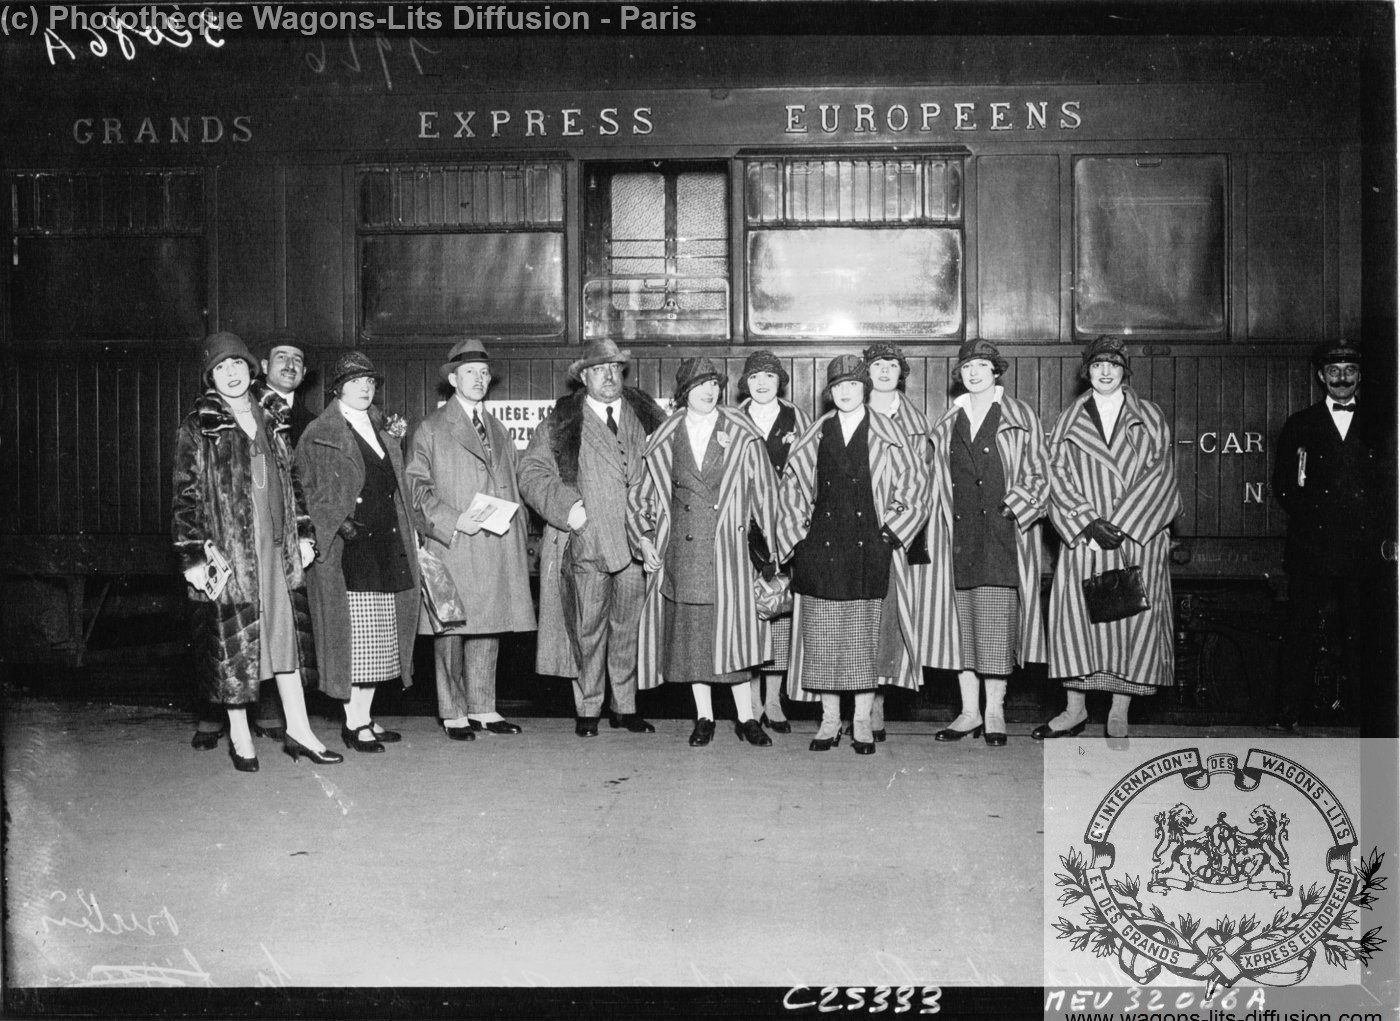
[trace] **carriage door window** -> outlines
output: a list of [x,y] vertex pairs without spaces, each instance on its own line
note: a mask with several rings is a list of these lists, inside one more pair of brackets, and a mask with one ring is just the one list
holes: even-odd
[[747,161],[745,203],[748,331],[757,337],[894,337],[957,338],[963,330],[963,164],[961,155],[862,159],[762,158]]
[[172,340],[202,337],[206,332],[206,270],[203,178],[198,170],[88,171],[84,172],[24,172],[10,177],[12,336],[30,341],[63,340]]
[[360,169],[358,228],[360,270],[361,330],[364,337],[469,335],[557,341],[564,329],[563,167],[560,163],[526,162],[453,165],[365,167]]
[[727,174],[723,167],[664,163],[637,166],[595,165],[586,171],[584,330],[586,340],[607,337],[619,340],[686,338],[724,339],[729,334],[728,231]]
[[1136,157],[1081,157],[1074,163],[1075,259],[1074,315],[1076,332],[1083,335],[1106,333],[1188,336],[1206,340],[1225,337],[1225,158],[1219,155]]

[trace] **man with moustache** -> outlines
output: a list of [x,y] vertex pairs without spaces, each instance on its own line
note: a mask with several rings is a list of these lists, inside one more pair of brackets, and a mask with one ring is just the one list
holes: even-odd
[[612,683],[610,726],[641,734],[655,731],[636,711],[638,629],[645,589],[641,563],[633,559],[626,532],[627,489],[643,468],[642,456],[647,436],[666,418],[650,395],[622,384],[630,354],[606,339],[592,345],[569,368],[569,377],[583,384],[583,389],[558,399],[550,417],[535,430],[520,466],[519,485],[524,498],[546,521],[541,554],[539,630],[536,669],[541,674],[574,678],[575,732],[580,737],[596,736],[606,685]]
[[1288,578],[1289,610],[1273,727],[1291,733],[1304,719],[1309,711],[1317,659],[1327,616],[1337,613],[1345,674],[1339,708],[1357,720],[1365,698],[1370,717],[1379,691],[1366,692],[1361,681],[1393,685],[1393,677],[1365,678],[1366,609],[1381,577],[1385,551],[1384,504],[1393,488],[1378,435],[1381,422],[1372,419],[1360,398],[1362,352],[1356,344],[1345,341],[1322,344],[1314,351],[1313,365],[1327,396],[1321,401],[1289,417],[1276,443],[1272,491],[1288,515],[1284,565]]
[[278,328],[269,339],[266,355],[260,363],[268,384],[288,407],[288,421],[290,429],[290,443],[295,449],[306,426],[316,418],[316,413],[309,408],[304,400],[297,400],[297,391],[305,379],[306,374],[304,349],[301,341],[294,332],[286,328]]

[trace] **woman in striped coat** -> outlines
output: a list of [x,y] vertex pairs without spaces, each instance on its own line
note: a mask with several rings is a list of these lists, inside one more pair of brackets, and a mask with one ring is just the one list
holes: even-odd
[[[810,415],[782,397],[790,378],[781,361],[770,351],[756,351],[747,358],[739,382],[740,410],[749,416],[764,436],[764,446],[776,476],[781,480],[792,444],[811,424]],[[753,715],[775,732],[786,734],[792,730],[781,705],[782,678],[786,671],[791,647],[792,618],[790,612],[769,620],[772,643],[772,661],[759,672],[753,683]]]
[[[932,630],[928,625],[934,579],[930,567],[928,531],[921,530],[904,554],[893,556],[891,583],[910,607],[910,614],[915,630],[910,643],[901,645],[899,660],[889,674],[881,676],[873,699],[871,717],[872,736],[876,742],[885,741],[884,690],[886,686],[917,690],[923,683],[923,666],[933,661]],[[868,402],[871,410],[885,416],[908,436],[919,472],[928,473],[933,456],[928,418],[903,396],[910,369],[908,361],[900,348],[889,344],[874,344],[861,352],[872,382]]]
[[[1027,404],[1005,394],[999,382],[1008,365],[995,346],[981,339],[963,344],[954,373],[963,390],[933,429],[935,509],[928,533],[934,577],[931,623],[935,653],[933,666],[958,672],[962,711],[947,727],[935,734],[936,741],[955,741],[983,730],[986,744],[999,747],[1007,742],[1003,707],[1008,678],[1016,665],[1045,661],[1045,632],[1041,617],[1040,578],[1043,553],[1040,519],[1046,514],[1050,489],[1046,444],[1040,421]],[[983,687],[986,693],[985,715],[979,711]]]
[[853,748],[859,755],[875,752],[871,721],[874,692],[881,676],[892,676],[901,658],[915,643],[918,632],[908,591],[890,584],[892,559],[910,546],[927,523],[930,493],[927,472],[920,469],[921,455],[905,433],[883,415],[870,412],[865,402],[870,382],[862,357],[843,354],[828,364],[826,395],[835,406],[797,439],[781,484],[776,554],[779,563],[793,558],[794,624],[788,683],[790,697],[802,697],[803,690],[821,694],[823,723],[809,748],[823,752],[840,742],[840,692],[855,693]]
[[[1037,740],[1079,734],[1087,721],[1084,692],[1103,689],[1114,694],[1105,732],[1116,739],[1127,735],[1129,699],[1174,683],[1172,601],[1169,568],[1169,526],[1180,509],[1171,434],[1161,410],[1124,385],[1132,370],[1120,339],[1101,336],[1087,346],[1080,372],[1091,388],[1062,412],[1051,436],[1051,519],[1064,541],[1056,568],[1051,597],[1050,677],[1065,679],[1067,708],[1031,734]],[[1149,608],[1127,618],[1100,624],[1090,622],[1081,585],[1084,579],[1106,570],[1140,564]]]
[[749,556],[748,533],[751,520],[769,537],[773,534],[775,480],[759,431],[745,414],[718,406],[724,378],[717,364],[705,357],[683,360],[676,376],[675,411],[650,437],[643,455],[644,469],[628,490],[628,540],[647,575],[638,644],[638,688],[654,687],[662,681],[691,684],[698,717],[689,741],[692,746],[708,745],[715,731],[710,685],[730,686],[736,710],[736,735],[756,746],[772,745],[752,712],[751,670],[770,657],[769,626],[759,618],[753,585],[758,572]]

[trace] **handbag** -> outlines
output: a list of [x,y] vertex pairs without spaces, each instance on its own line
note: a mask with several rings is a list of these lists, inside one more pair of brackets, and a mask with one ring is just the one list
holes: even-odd
[[1084,579],[1082,585],[1086,607],[1090,621],[1095,624],[1100,624],[1128,618],[1146,610],[1150,605],[1145,593],[1141,567],[1137,565],[1107,570]]
[[754,579],[754,590],[758,616],[764,620],[771,620],[791,612],[793,608],[793,598],[790,586],[790,579],[785,575],[778,575],[768,582],[760,575]]
[[466,616],[464,603],[446,566],[438,556],[425,545],[419,545],[417,551],[420,570],[422,596],[434,633],[441,633],[448,627],[465,623]]

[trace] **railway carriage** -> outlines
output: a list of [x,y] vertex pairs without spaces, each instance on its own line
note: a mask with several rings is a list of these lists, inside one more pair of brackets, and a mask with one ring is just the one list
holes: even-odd
[[771,347],[790,366],[792,398],[815,412],[827,360],[878,339],[901,343],[912,365],[907,395],[932,416],[949,403],[951,360],[963,339],[989,338],[1011,359],[1006,385],[1050,422],[1075,392],[1082,342],[1103,333],[1129,341],[1136,388],[1163,408],[1172,426],[1185,508],[1175,524],[1174,577],[1189,606],[1217,598],[1236,611],[1224,630],[1270,632],[1284,521],[1266,488],[1273,441],[1287,416],[1316,399],[1307,353],[1319,341],[1358,336],[1366,346],[1368,398],[1394,411],[1394,156],[1388,10],[1358,4],[1324,19],[1290,14],[1277,34],[1259,35],[1245,16],[1163,26],[1146,7],[1136,35],[1074,7],[1061,23],[888,20],[862,35],[798,31],[770,9],[751,31],[721,32],[699,4],[698,29],[639,36],[597,24],[608,5],[579,5],[594,24],[555,32],[197,33],[182,48],[157,35],[56,29],[29,40],[1,39],[6,213],[0,325],[0,561],[5,575],[4,658],[80,660],[96,618],[179,603],[168,543],[171,436],[196,393],[200,338],[223,328],[255,344],[282,325],[304,338],[312,367],[360,347],[387,375],[380,402],[415,425],[441,398],[436,368],[454,340],[480,336],[491,350],[502,417],[523,443],[583,343],[606,337],[633,351],[632,381],[664,401],[680,358],[706,354],[737,371],[751,350]]

